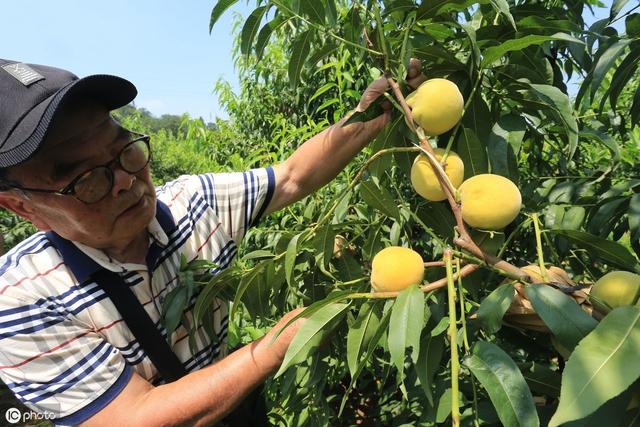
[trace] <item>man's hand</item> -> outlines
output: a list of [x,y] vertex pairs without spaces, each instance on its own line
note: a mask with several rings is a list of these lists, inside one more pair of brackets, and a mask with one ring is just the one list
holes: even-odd
[[289,345],[298,330],[306,319],[300,318],[287,327],[274,341],[274,334],[304,309],[300,308],[287,313],[264,337],[240,348],[221,360],[205,368],[197,370],[174,382],[155,387],[134,371],[126,386],[112,402],[83,424],[83,426],[130,425],[159,426],[176,425],[203,426],[213,425],[224,417],[256,387],[279,368]]
[[[387,102],[382,102],[384,113],[374,119],[364,122],[357,122],[344,125],[349,116],[344,118],[329,128],[314,136],[297,149],[285,162],[274,166],[275,182],[276,187],[271,201],[266,210],[266,214],[273,212],[299,200],[326,184],[338,174],[354,156],[374,138],[390,120],[392,105]],[[389,86],[386,78],[382,77],[371,83],[364,92],[356,111],[363,111],[376,99],[388,90]],[[419,60],[413,58],[408,66],[407,81],[410,87],[417,88],[426,78],[421,72],[421,64]]]
[[[363,111],[375,100],[389,89],[389,86],[386,77],[382,76],[374,81],[366,88],[356,109],[356,111]],[[426,76],[421,72],[421,61],[413,57],[410,61],[407,72],[406,81],[410,87],[414,90],[426,80]],[[382,104],[385,110],[391,110],[391,104],[387,102]]]
[[296,333],[306,320],[306,318],[300,318],[285,328],[278,336],[275,340],[273,339],[276,333],[282,329],[290,320],[304,310],[304,308],[299,308],[285,314],[278,322],[262,339],[255,350],[260,353],[260,360],[264,360],[270,370],[274,371],[279,368],[283,360],[287,350]]

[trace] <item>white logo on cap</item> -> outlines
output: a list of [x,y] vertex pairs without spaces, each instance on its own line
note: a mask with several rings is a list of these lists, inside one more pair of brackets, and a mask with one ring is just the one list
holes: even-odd
[[37,81],[45,79],[43,76],[24,63],[15,63],[13,64],[4,65],[2,68],[24,85],[27,86]]

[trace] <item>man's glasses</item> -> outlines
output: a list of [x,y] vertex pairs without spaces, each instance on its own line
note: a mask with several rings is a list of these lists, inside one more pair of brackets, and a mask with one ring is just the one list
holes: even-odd
[[31,192],[39,192],[73,196],[82,202],[88,204],[95,203],[101,200],[111,192],[114,182],[114,175],[111,167],[115,162],[126,172],[130,174],[135,174],[145,168],[151,159],[150,140],[150,136],[128,132],[136,138],[131,140],[119,153],[114,159],[103,165],[95,167],[79,175],[61,190],[38,189],[25,187],[9,183],[8,187]]

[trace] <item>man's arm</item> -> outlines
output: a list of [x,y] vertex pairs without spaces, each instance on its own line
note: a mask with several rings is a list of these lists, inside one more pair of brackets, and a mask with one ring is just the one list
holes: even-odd
[[243,347],[212,365],[191,373],[172,383],[155,387],[135,372],[127,385],[118,396],[103,409],[84,423],[82,427],[110,425],[114,426],[127,425],[162,426],[209,426],[219,421],[225,416],[255,388],[278,369],[288,346],[304,319],[298,320],[284,330],[272,344],[272,336],[302,309],[298,309],[286,314],[266,336]]
[[[307,141],[302,145],[285,161],[273,167],[275,178],[275,190],[271,201],[266,209],[267,214],[278,210],[303,198],[331,181],[380,131],[389,120],[391,105],[382,104],[387,109],[383,114],[367,122],[358,122],[343,126],[349,115],[338,122]],[[387,78],[381,77],[369,85],[362,97],[356,111],[364,111],[371,103],[388,89]],[[408,67],[407,82],[411,88],[416,88],[427,79],[421,72],[421,63],[416,59],[412,59]]]
[[389,120],[389,112],[367,122],[358,122],[343,126],[348,117],[344,118],[337,123],[311,138],[303,144],[285,161],[273,167],[275,178],[275,189],[272,199],[265,212],[267,214],[278,210],[303,198],[331,181],[379,132]]

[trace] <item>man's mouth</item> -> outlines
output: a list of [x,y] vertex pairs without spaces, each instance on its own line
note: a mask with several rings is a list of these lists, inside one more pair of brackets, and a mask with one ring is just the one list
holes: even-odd
[[144,195],[134,200],[136,201],[120,213],[120,215],[125,215],[133,211],[142,206],[142,205],[144,201]]

